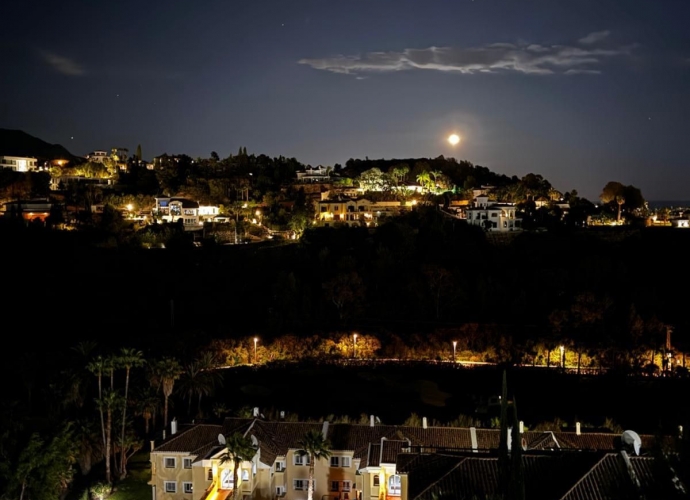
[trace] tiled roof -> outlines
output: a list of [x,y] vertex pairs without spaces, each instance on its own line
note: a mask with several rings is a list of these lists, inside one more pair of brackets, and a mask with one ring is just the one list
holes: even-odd
[[596,500],[603,499],[638,500],[641,496],[635,489],[626,470],[625,465],[617,454],[607,454],[564,495],[561,500]]
[[[431,468],[427,467],[422,472],[422,478],[417,474],[411,473],[409,479],[410,499],[429,500],[439,497],[444,498],[465,499],[486,497],[490,498],[497,493],[498,485],[498,461],[494,458],[484,458],[466,457],[458,459],[453,467],[435,481],[423,484],[421,480],[433,472],[437,465],[433,464]],[[413,486],[413,482],[418,484]]]
[[[258,441],[261,452],[261,462],[267,465],[272,465],[277,456],[285,456],[289,449],[299,449],[299,443],[309,430],[316,430],[321,431],[323,427],[322,423],[279,422],[267,422],[256,420],[249,431],[249,434],[254,435]],[[341,449],[336,447],[332,447],[332,449]]]
[[394,440],[383,440],[381,447],[380,463],[395,464],[398,454],[402,453],[404,449],[409,448],[410,444],[406,441]]
[[562,497],[561,500],[638,500],[642,498],[649,500],[670,500],[684,498],[688,498],[687,494],[683,494],[676,489],[671,479],[670,470],[652,457],[645,457],[631,456],[629,459],[634,476],[639,483],[639,488],[635,483],[621,454],[617,453],[608,453]]
[[223,425],[223,434],[227,436],[236,432],[244,434],[250,427],[255,420],[252,418],[235,418],[229,417],[224,420]]
[[361,468],[372,467],[376,467],[380,465],[381,448],[381,444],[375,443],[370,443],[369,448],[368,455],[361,460],[360,465]]
[[[684,497],[674,487],[668,471],[649,457],[630,457],[631,466],[640,482],[639,490],[635,485],[620,453],[590,452],[561,452],[545,454],[525,454],[523,458],[525,497],[530,500],[641,500],[678,500]],[[459,500],[467,500],[475,498],[489,498],[499,493],[499,469],[496,454],[490,457],[467,454],[453,456],[438,454],[400,454],[397,465],[398,472],[408,474],[408,499],[413,500],[431,500],[435,498],[453,498]]]
[[[360,467],[377,465],[382,458],[380,445],[383,437],[389,442],[383,446],[383,458],[385,463],[394,463],[396,454],[409,446],[416,452],[439,452],[453,450],[472,450],[471,428],[393,426],[386,425],[330,424],[327,433],[332,450],[353,452],[353,458],[361,460]],[[271,466],[278,456],[284,456],[289,449],[297,449],[299,442],[309,430],[323,430],[323,423],[278,422],[267,422],[256,419],[226,418],[222,426],[199,425],[184,429],[161,444],[156,450],[184,452],[200,455],[207,453],[218,444],[217,434],[227,435],[237,432],[244,434],[248,432],[258,440],[261,451],[261,462]],[[539,432],[529,431],[522,434],[527,450],[588,450],[613,451],[618,449],[620,439],[619,434],[559,432]],[[495,450],[499,447],[500,433],[499,429],[475,429],[477,450]],[[654,436],[642,435],[642,450],[650,450],[654,441]],[[370,444],[379,446],[377,455],[370,453]]]
[[214,444],[218,445],[218,435],[222,433],[224,427],[217,425],[212,425],[200,424],[198,425],[190,426],[182,429],[174,435],[165,440],[159,445],[154,448],[154,452],[184,452],[196,455],[203,454],[208,446]]

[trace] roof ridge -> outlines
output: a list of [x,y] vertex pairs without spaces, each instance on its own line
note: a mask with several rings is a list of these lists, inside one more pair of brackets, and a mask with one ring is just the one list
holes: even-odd
[[602,463],[605,460],[611,455],[616,455],[613,453],[605,453],[600,460],[597,461],[585,474],[581,476],[579,480],[567,491],[563,495],[559,500],[565,500],[569,494],[576,488],[587,478],[592,474],[594,470],[598,468]]
[[442,480],[445,478],[458,468],[467,460],[467,457],[463,457],[460,461],[455,464],[455,465],[439,478],[417,494],[414,498],[409,500],[415,500],[428,491]]
[[[164,444],[168,444],[178,439],[182,436],[194,429],[196,429],[196,425],[194,425],[172,435],[168,440],[164,440],[159,446],[161,446]],[[157,451],[155,447],[153,451]],[[197,425],[201,425],[203,424],[199,424]]]

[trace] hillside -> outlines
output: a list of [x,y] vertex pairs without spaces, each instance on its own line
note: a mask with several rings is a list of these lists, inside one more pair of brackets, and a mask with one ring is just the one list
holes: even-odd
[[0,129],[0,155],[28,157],[34,157],[40,160],[67,159],[71,161],[80,161],[80,158],[72,154],[65,148],[58,144],[50,144],[25,132],[18,130],[4,129]]

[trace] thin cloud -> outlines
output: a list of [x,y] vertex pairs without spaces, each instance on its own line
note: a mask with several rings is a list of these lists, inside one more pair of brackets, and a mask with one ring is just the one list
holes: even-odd
[[566,75],[568,75],[589,74],[594,75],[601,74],[601,70],[581,69],[570,69],[565,72]]
[[594,32],[590,33],[584,37],[578,40],[579,44],[589,45],[597,43],[605,39],[610,35],[610,31],[604,30],[605,31]]
[[[495,43],[482,46],[465,48],[455,47],[432,47],[421,49],[405,49],[401,51],[379,52],[370,52],[355,56],[351,55],[338,55],[326,58],[302,59],[297,62],[316,69],[341,74],[383,73],[417,69],[466,74],[511,72],[538,75],[567,74],[601,74],[599,66],[607,59],[628,55],[634,46],[614,48],[580,47],[573,45],[546,45],[521,42],[519,43]],[[591,34],[581,40],[591,40],[597,37],[601,40],[603,31],[596,34]]]
[[40,54],[43,60],[54,70],[66,76],[82,76],[86,74],[85,69],[75,61],[69,58],[47,51],[41,51]]

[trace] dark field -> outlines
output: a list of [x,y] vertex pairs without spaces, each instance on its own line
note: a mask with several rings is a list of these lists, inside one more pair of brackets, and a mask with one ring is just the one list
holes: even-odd
[[[412,412],[428,417],[430,425],[433,419],[443,423],[456,419],[461,414],[489,420],[494,413],[475,413],[476,409],[501,392],[502,369],[497,367],[461,368],[417,364],[405,366],[334,366],[330,365],[271,368],[241,368],[227,370],[224,394],[219,399],[224,400],[228,408],[259,407],[262,412],[272,410],[298,414],[301,419],[346,415],[357,418],[362,414],[377,415],[384,424],[402,424]],[[573,427],[575,420],[600,427],[608,416],[623,427],[646,433],[653,433],[663,425],[676,425],[688,417],[686,399],[689,383],[687,379],[635,378],[611,374],[596,376],[581,376],[559,373],[556,369],[522,368],[508,372],[509,395],[516,398],[519,416],[528,427],[560,417]]]

